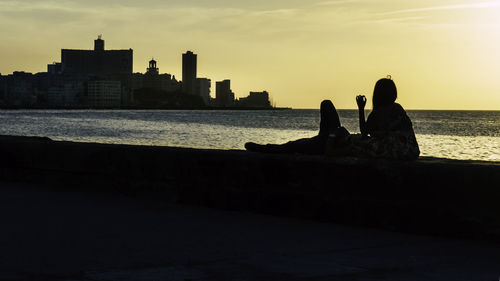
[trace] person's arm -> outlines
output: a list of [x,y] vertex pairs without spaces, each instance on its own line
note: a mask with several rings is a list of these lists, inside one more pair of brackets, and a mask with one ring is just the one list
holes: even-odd
[[367,136],[368,134],[366,127],[365,113],[364,110],[366,103],[366,97],[362,95],[360,95],[356,97],[356,101],[358,106],[359,118],[359,122],[361,134],[364,136]]

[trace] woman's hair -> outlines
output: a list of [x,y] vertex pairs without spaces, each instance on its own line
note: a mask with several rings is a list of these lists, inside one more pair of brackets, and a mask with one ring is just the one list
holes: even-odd
[[374,88],[373,97],[373,109],[379,108],[379,107],[393,104],[397,98],[397,89],[395,84],[393,80],[388,75],[388,78],[383,78],[377,81]]

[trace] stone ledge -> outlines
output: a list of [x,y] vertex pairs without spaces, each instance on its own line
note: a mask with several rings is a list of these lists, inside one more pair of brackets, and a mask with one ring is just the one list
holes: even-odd
[[300,155],[273,155],[238,151],[85,143],[53,141],[46,138],[30,137],[0,136],[0,152],[2,156],[0,174],[5,181],[19,181],[59,187],[93,191],[114,191],[136,196],[153,196],[169,202],[200,205],[230,210],[236,210],[312,219],[399,231],[449,236],[500,240],[499,198],[500,162],[464,161],[433,158],[424,158],[412,162]]

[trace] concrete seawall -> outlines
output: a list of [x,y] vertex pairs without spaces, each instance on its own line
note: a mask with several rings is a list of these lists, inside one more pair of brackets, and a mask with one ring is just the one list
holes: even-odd
[[71,188],[83,190],[120,192],[133,196],[149,196],[170,202],[199,205],[229,210],[247,211],[282,216],[288,216],[407,232],[495,240],[500,241],[500,163],[423,158],[413,162],[297,155],[269,155],[240,151],[206,150],[182,148],[63,142],[42,138],[2,136],[0,140],[0,175],[3,181],[20,181],[60,188]]

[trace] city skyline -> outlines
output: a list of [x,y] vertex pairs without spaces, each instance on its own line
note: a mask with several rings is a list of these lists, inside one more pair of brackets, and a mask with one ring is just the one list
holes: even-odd
[[[105,41],[100,34],[94,41],[94,46],[93,50],[79,49],[61,49],[61,61],[48,64],[46,71],[34,73],[22,71],[18,71],[7,75],[0,75],[0,107],[5,108],[214,108],[272,108],[268,91],[259,92],[249,91],[249,96],[236,98],[230,86],[230,78],[223,81],[216,81],[216,89],[215,98],[211,98],[211,79],[197,76],[197,55],[191,51],[182,54],[182,81],[178,81],[175,77],[168,73],[160,73],[156,59],[151,59],[145,73],[139,72],[133,72],[133,48],[111,50],[105,49]],[[224,83],[224,87],[220,88],[218,83]]]
[[60,48],[91,48],[88,39],[102,33],[109,43],[107,49],[134,48],[134,72],[144,72],[152,55],[161,64],[164,71],[182,78],[179,55],[189,49],[200,55],[198,73],[200,77],[210,77],[213,82],[231,78],[235,93],[241,97],[258,86],[271,92],[279,107],[316,108],[322,99],[332,99],[339,108],[355,108],[354,95],[363,94],[370,98],[374,83],[380,78],[391,74],[398,87],[400,103],[408,109],[462,109],[491,110],[500,108],[500,21],[496,15],[500,10],[500,1],[458,1],[454,0],[394,1],[339,0],[335,1],[270,1],[234,2],[219,0],[207,4],[201,1],[171,1],[167,5],[161,1],[151,0],[136,3],[132,1],[54,1],[43,3],[28,0],[21,3],[14,1],[0,1],[3,40],[0,46],[1,59],[0,72],[4,75],[17,71],[38,72],[45,71],[46,62],[57,61]]

